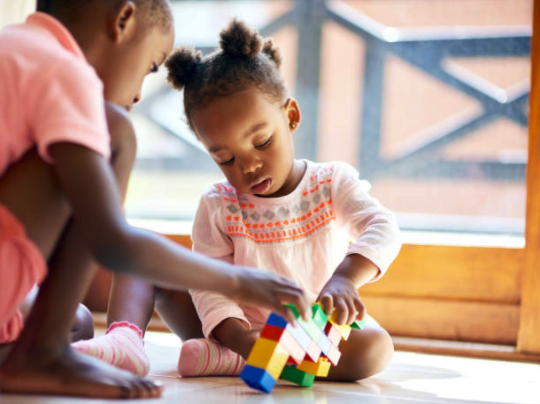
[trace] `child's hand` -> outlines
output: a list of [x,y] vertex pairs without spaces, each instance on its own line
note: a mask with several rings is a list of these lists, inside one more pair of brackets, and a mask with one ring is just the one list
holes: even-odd
[[354,282],[347,277],[337,274],[335,274],[326,284],[323,288],[317,300],[321,302],[327,316],[330,317],[334,309],[336,310],[335,318],[338,325],[349,324],[355,321],[363,319],[366,313],[365,307],[360,299]]
[[284,304],[291,303],[295,305],[297,309],[304,319],[308,320],[310,318],[311,308],[307,297],[303,290],[294,283],[287,279],[266,271],[255,270],[245,267],[235,267],[236,270],[234,286],[231,291],[225,291],[221,292],[236,301],[247,305],[263,307],[269,309],[285,318],[290,323],[295,323],[295,318],[293,314]]

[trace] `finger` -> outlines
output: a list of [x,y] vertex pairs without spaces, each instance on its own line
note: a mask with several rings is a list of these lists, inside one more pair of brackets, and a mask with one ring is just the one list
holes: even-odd
[[161,383],[156,384],[150,380],[148,379],[143,379],[142,382],[145,390],[146,396],[151,398],[155,397],[159,397],[161,395],[162,387]]
[[328,294],[323,294],[321,298],[319,299],[323,305],[323,309],[325,313],[328,317],[331,315],[334,308],[333,298],[332,295]]
[[147,398],[148,396],[146,392],[146,388],[142,380],[143,379],[138,379],[133,382],[133,386],[135,391],[135,398]]
[[347,305],[343,299],[344,298],[338,297],[335,300],[336,316],[336,320],[338,325],[343,325],[345,324],[348,317],[348,310]]
[[367,314],[367,311],[361,299],[360,298],[356,298],[358,299],[355,299],[355,307],[357,312],[356,319],[357,320],[363,320]]
[[347,323],[349,325],[355,320],[357,313],[353,298],[346,298],[345,301],[347,305],[348,312],[346,325]]
[[273,311],[277,314],[284,318],[287,322],[293,324],[291,325],[296,326],[296,318],[292,311],[286,306],[283,303],[285,302],[280,300],[280,301],[275,302],[272,306]]
[[311,314],[311,307],[308,301],[307,295],[303,292],[293,294],[285,292],[282,292],[282,303],[289,303],[293,304],[301,316],[305,321],[309,321]]

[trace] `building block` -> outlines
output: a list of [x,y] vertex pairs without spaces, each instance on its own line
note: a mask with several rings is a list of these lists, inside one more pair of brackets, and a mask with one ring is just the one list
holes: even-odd
[[317,362],[320,357],[322,352],[317,344],[313,341],[311,341],[309,346],[307,350],[306,351],[305,360],[308,360],[312,362]]
[[293,366],[286,366],[283,371],[282,376],[281,374],[281,379],[291,382],[303,387],[308,387],[312,386],[315,379],[315,375],[299,370]]
[[318,341],[322,332],[313,320],[306,322],[300,319],[297,320],[302,327],[310,336],[312,340]]
[[297,369],[314,375],[320,377],[325,377],[328,375],[331,365],[331,363],[325,358],[321,357],[317,362],[313,362],[305,361],[300,365],[296,367]]
[[[286,306],[290,308],[294,315],[297,320],[298,324],[310,335],[311,339],[318,341],[319,336],[321,331],[312,319],[305,321],[300,315],[296,308],[291,304],[286,304]],[[321,307],[316,304],[312,307]]]
[[331,342],[325,334],[321,334],[321,335],[317,344],[321,350],[321,352],[325,355],[327,355],[332,344]]
[[280,341],[280,340],[285,332],[286,328],[283,328],[266,323],[261,332],[260,337],[267,339],[276,341]]
[[277,327],[269,324],[266,324],[261,332],[260,337],[265,339],[278,341],[281,345],[288,353],[293,360],[294,364],[300,364],[303,360],[305,356],[306,352],[286,329]]
[[332,344],[332,345],[337,346],[338,346],[341,340],[342,339],[341,334],[334,325],[330,322],[328,322],[325,328],[325,333],[328,338]]
[[273,325],[277,327],[284,328],[288,325],[288,322],[282,317],[274,313],[271,313],[266,323],[267,324]]
[[358,320],[354,322],[350,325],[352,327],[350,328],[361,330],[364,328],[367,318],[362,319],[364,320]]
[[264,369],[262,369],[246,364],[240,376],[243,381],[250,387],[267,393],[271,392],[276,383],[276,379],[275,379]]
[[342,340],[347,340],[351,332],[351,327],[348,325],[339,325],[335,323],[331,318],[330,320],[329,320],[339,333],[340,333]]
[[341,353],[338,348],[340,342],[348,338],[352,329],[361,329],[365,325],[365,320],[355,322],[351,325],[337,325],[334,318],[328,318],[320,304],[314,304],[312,308],[312,315],[309,321],[305,321],[300,317],[299,313],[293,305],[287,305],[295,316],[297,325],[293,326],[285,321],[282,317],[274,313],[270,315],[248,358],[241,376],[248,386],[268,393],[272,391],[278,378],[290,381],[301,386],[311,386],[316,376],[321,377],[327,376],[331,367],[337,365],[341,357]]
[[313,322],[317,325],[320,330],[324,330],[326,325],[328,321],[328,319],[322,308],[319,304],[314,304],[312,310],[312,318]]
[[341,352],[338,349],[338,348],[333,345],[332,345],[329,350],[328,354],[325,355],[333,366],[336,366],[338,363],[341,356]]
[[307,350],[309,346],[312,339],[303,328],[299,325],[295,327],[290,324],[288,324],[286,328],[287,330],[304,350]]
[[276,379],[278,379],[290,355],[282,346],[278,341],[269,340],[265,338],[259,338],[256,342],[246,362],[249,365],[266,370]]

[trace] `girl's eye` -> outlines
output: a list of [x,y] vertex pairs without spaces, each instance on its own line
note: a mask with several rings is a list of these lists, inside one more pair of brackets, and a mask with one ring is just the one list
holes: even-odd
[[255,148],[259,149],[263,149],[268,146],[271,143],[272,137],[271,135],[268,140],[263,143],[259,145],[255,146]]
[[224,166],[231,165],[234,161],[234,157],[232,157],[232,158],[224,162],[220,162],[219,164]]
[[152,73],[156,73],[158,70],[158,66],[154,63],[153,62],[151,68],[150,72]]

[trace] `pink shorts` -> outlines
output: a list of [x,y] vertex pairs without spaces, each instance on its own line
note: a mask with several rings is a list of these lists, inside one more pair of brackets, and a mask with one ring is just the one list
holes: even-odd
[[23,226],[9,210],[0,204],[0,344],[8,343],[17,339],[23,327],[23,319],[19,308],[27,295],[36,284],[41,282],[46,274],[47,266],[44,258],[38,248],[27,236]]

